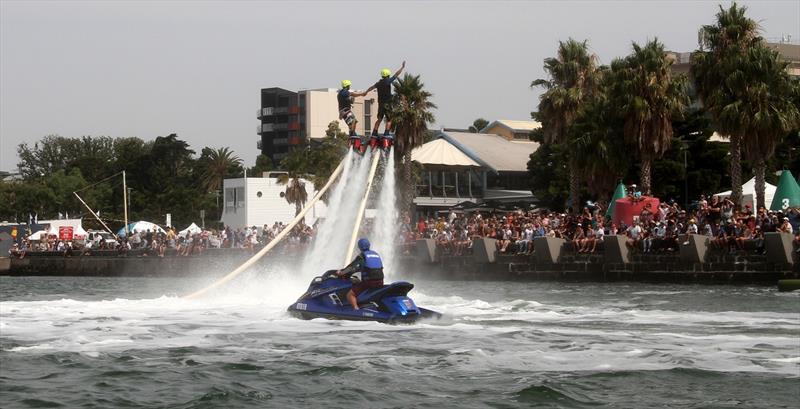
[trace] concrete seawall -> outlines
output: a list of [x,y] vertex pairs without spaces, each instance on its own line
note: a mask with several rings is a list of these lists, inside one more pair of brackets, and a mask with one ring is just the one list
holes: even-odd
[[[420,240],[412,254],[400,257],[400,270],[395,275],[403,278],[426,277],[434,279],[473,280],[514,280],[525,281],[548,280],[581,281],[636,281],[690,283],[754,283],[775,284],[778,279],[800,278],[800,261],[782,236],[768,237],[765,255],[732,255],[708,248],[708,240],[702,236],[693,236],[678,252],[649,254],[632,253],[625,247],[624,240],[607,240],[603,248],[592,254],[577,254],[561,239],[540,238],[534,241],[533,255],[505,255],[497,253],[493,239],[482,239],[475,243],[471,254],[459,256],[440,254],[440,250],[429,240]],[[222,275],[243,264],[253,253],[240,249],[212,249],[201,255],[188,257],[88,256],[63,257],[55,255],[36,255],[20,259],[7,259],[9,266],[5,271],[0,258],[0,275],[28,276],[190,276],[202,272],[215,272]],[[299,258],[293,255],[271,254],[260,260],[256,268],[278,264],[293,266]],[[320,266],[320,271],[337,268],[342,266]]]

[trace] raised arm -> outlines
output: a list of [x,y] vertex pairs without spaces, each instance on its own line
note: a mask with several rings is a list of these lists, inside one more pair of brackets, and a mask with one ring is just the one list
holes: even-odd
[[404,61],[403,61],[400,68],[395,72],[394,77],[395,77],[399,76],[405,67],[406,62]]

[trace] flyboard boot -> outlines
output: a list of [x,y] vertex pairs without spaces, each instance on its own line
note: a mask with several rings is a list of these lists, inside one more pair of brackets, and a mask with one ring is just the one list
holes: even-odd
[[365,150],[365,147],[362,143],[361,137],[356,134],[351,134],[349,137],[348,144],[349,148],[353,149],[355,151],[360,154],[363,154]]
[[369,141],[369,145],[372,150],[374,150],[379,146],[380,142],[380,138],[377,132],[378,131],[373,131],[373,132],[370,137]]
[[380,141],[381,147],[384,151],[389,151],[393,145],[394,141],[394,134],[391,134],[387,132],[386,131]]

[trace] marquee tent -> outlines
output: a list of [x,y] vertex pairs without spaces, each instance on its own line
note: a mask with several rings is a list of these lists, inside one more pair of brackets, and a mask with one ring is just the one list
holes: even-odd
[[194,234],[203,232],[202,231],[202,229],[194,223],[193,223],[185,229],[180,231],[177,236],[183,237]]
[[[755,209],[756,190],[755,187],[755,177],[754,177],[742,185],[742,196],[741,205],[745,205],[750,204],[753,209]],[[765,184],[765,205],[768,206],[772,203],[774,195],[776,191],[776,186],[766,183]],[[721,192],[714,195],[715,196],[721,198],[729,197],[733,192],[729,190],[730,191]]]

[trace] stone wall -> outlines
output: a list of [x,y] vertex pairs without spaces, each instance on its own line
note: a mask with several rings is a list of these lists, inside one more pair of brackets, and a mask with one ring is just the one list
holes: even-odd
[[[474,244],[470,255],[454,256],[442,254],[432,240],[420,240],[412,254],[400,258],[400,269],[395,276],[411,278],[424,276],[436,279],[471,280],[506,280],[631,281],[693,283],[757,283],[774,284],[778,279],[800,278],[800,263],[785,235],[767,236],[766,255],[742,254],[732,255],[710,248],[707,238],[694,235],[678,252],[646,254],[631,251],[625,247],[625,240],[612,237],[594,254],[576,254],[563,239],[536,238],[531,255],[509,255],[497,254],[494,239],[481,239]],[[106,255],[64,257],[56,255],[29,256],[23,259],[10,259],[10,268],[0,273],[4,275],[121,276],[188,276],[201,273],[216,272],[222,275],[234,269],[251,257],[253,253],[239,249],[213,249],[201,255],[185,257],[176,256],[158,257],[120,256]],[[291,266],[300,258],[291,255],[269,254],[257,262],[256,267],[281,263]],[[320,266],[320,272],[342,266]]]

